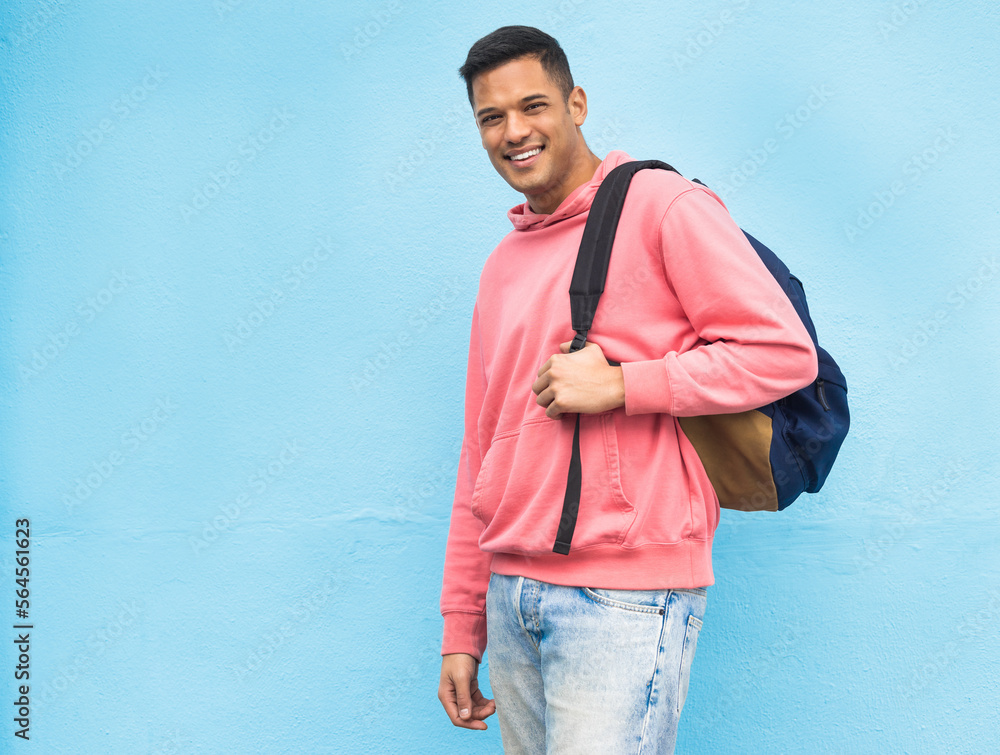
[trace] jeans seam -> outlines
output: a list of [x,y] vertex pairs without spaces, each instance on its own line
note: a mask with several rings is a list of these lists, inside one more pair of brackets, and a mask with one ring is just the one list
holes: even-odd
[[541,582],[536,581],[533,587],[535,594],[534,601],[533,622],[535,629],[535,635],[529,635],[529,638],[537,651],[541,650],[535,642],[534,638],[541,635],[540,622],[541,602],[541,594],[542,586]]
[[642,754],[647,730],[653,707],[651,701],[657,688],[658,678],[661,674],[661,665],[662,657],[665,653],[664,640],[670,609],[670,601],[668,596],[662,616],[660,631],[658,638],[653,671],[647,696],[646,709],[639,737],[639,745],[638,754]]
[[518,577],[515,583],[512,598],[512,604],[519,623],[522,629],[527,633],[528,631],[523,619],[520,606],[523,583],[523,577]]
[[[527,628],[521,610],[521,600],[525,578],[522,576],[518,576],[515,584],[512,604],[520,626],[531,644],[537,652],[540,649],[535,641],[532,631]],[[533,620],[537,632],[538,631],[537,620]]]
[[[678,678],[678,685],[675,697],[675,711],[679,720],[682,710],[682,703],[680,697],[681,679],[682,679],[688,647],[688,641],[689,633],[693,624],[697,635],[703,626],[703,620],[696,616],[693,612],[689,610],[685,624],[684,634],[682,638],[680,662],[680,672]],[[688,666],[692,665],[689,659]]]

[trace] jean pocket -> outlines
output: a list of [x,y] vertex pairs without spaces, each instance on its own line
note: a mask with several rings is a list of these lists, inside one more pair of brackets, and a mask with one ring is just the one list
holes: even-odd
[[679,716],[685,703],[688,690],[691,667],[700,630],[703,624],[702,620],[693,615],[689,615],[687,621],[682,652],[677,694],[676,698],[677,702],[676,712]]
[[[482,550],[534,555],[552,552],[559,525],[565,493],[576,417],[568,415],[558,421],[547,417],[529,419],[516,430],[500,433],[493,440],[483,460],[471,502],[472,513],[485,524],[478,544]],[[637,513],[621,492],[617,448],[614,436],[609,434],[610,414],[580,415],[580,450],[583,475],[578,516],[572,540],[572,549],[601,544],[621,544]]]
[[586,597],[595,602],[615,609],[645,613],[664,614],[666,603],[670,589],[619,589],[583,587],[582,591]]

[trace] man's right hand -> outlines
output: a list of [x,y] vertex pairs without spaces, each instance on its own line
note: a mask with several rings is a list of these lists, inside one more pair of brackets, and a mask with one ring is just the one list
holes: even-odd
[[488,728],[483,720],[495,712],[495,701],[484,697],[479,689],[477,674],[479,662],[473,656],[463,653],[442,655],[442,666],[438,696],[448,715],[454,725],[465,728],[484,730]]

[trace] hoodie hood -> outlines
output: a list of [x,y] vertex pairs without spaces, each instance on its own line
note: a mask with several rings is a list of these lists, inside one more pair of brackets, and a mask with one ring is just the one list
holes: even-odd
[[546,227],[565,219],[589,210],[595,195],[605,176],[618,165],[632,160],[631,156],[620,150],[612,150],[597,168],[593,177],[590,181],[582,184],[572,191],[551,214],[539,214],[532,211],[527,200],[509,210],[507,214],[515,229],[521,231],[534,230]]

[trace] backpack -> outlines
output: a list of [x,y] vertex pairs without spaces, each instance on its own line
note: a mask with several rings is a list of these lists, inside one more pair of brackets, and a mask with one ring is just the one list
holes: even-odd
[[[744,230],[743,234],[789,298],[812,339],[818,355],[818,376],[814,383],[768,405],[738,413],[677,418],[684,433],[697,451],[722,507],[744,511],[783,510],[804,492],[818,493],[826,479],[849,428],[846,379],[835,361],[818,343],[802,284],[773,252]],[[572,327],[577,332],[569,352],[583,348],[603,289],[615,233],[627,190],[635,171],[650,168],[678,171],[660,160],[626,162],[610,171],[600,185],[590,208],[570,288]],[[577,415],[563,507],[553,552],[567,555],[578,513],[582,474],[579,444],[579,419]]]

